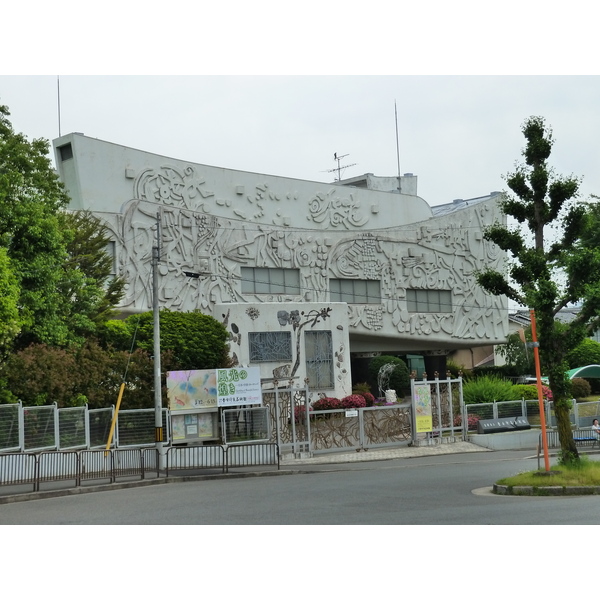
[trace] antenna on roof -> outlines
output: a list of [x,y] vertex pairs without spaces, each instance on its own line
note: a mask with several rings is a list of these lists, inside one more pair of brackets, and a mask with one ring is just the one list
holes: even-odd
[[400,167],[399,148],[398,125],[396,100],[394,104],[395,106],[395,114],[396,136],[397,155],[398,171],[398,190],[401,194],[401,176]]
[[346,168],[357,165],[355,163],[347,165],[341,166],[340,163],[342,159],[348,156],[348,154],[344,155],[339,155],[336,153],[334,153],[334,160],[337,161],[338,166],[334,169],[326,170],[330,173],[333,172],[337,172],[337,179],[334,181],[341,181],[341,171]]
[[57,76],[57,92],[58,114],[58,134],[60,138],[61,136],[61,122],[60,101],[60,85],[59,76]]

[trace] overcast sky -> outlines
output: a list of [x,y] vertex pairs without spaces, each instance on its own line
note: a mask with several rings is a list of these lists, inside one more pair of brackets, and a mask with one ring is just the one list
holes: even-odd
[[[60,133],[79,132],[92,137],[196,163],[288,177],[327,182],[337,178],[335,153],[341,156],[342,178],[369,173],[391,177],[399,172],[418,175],[418,194],[433,206],[459,198],[471,198],[506,188],[502,176],[513,169],[525,143],[520,128],[527,116],[540,115],[553,127],[555,142],[551,163],[559,174],[583,176],[582,192],[600,194],[600,76],[109,76],[0,76],[0,103],[8,105],[15,130],[33,137],[56,138]],[[396,111],[398,128],[398,145],[396,141]]]
[[559,3],[506,1],[499,7],[481,13],[481,4],[464,0],[451,4],[424,0],[416,6],[373,0],[359,10],[346,2],[304,2],[301,8],[282,10],[286,4],[263,0],[221,3],[209,8],[175,0],[168,3],[106,0],[102,9],[82,15],[73,1],[59,0],[51,6],[41,2],[32,20],[28,2],[5,7],[6,17],[28,26],[6,28],[0,40],[0,103],[9,106],[13,128],[31,138],[55,139],[60,133],[81,132],[88,136],[191,162],[280,176],[327,182],[336,179],[334,153],[342,156],[343,178],[369,173],[389,177],[408,172],[418,176],[418,192],[431,206],[507,188],[502,177],[513,169],[525,144],[520,125],[531,115],[542,115],[554,130],[555,144],[550,161],[558,174],[582,176],[582,197],[600,192],[600,82],[595,22],[589,13],[590,2],[572,0],[566,12]]

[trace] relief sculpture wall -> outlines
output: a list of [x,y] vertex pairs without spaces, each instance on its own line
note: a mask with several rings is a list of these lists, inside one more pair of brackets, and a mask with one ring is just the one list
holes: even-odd
[[[176,310],[198,309],[210,313],[214,304],[277,302],[328,302],[328,278],[376,279],[381,281],[382,305],[348,305],[350,327],[356,331],[478,341],[502,339],[507,333],[506,308],[501,299],[486,294],[475,283],[475,273],[486,265],[499,268],[503,257],[497,248],[483,240],[483,229],[500,217],[492,201],[487,201],[446,216],[388,229],[369,229],[369,212],[352,198],[352,189],[335,188],[302,201],[291,192],[276,193],[264,184],[249,192],[244,189],[244,204],[221,198],[217,190],[209,190],[195,167],[180,169],[164,166],[159,169],[146,169],[136,177],[132,190],[133,198],[124,204],[121,213],[105,216],[116,240],[119,272],[129,281],[121,308],[130,312],[151,309],[151,258],[156,239],[157,214],[161,221],[160,305]],[[241,296],[240,271],[241,266],[300,268],[302,291],[298,296]],[[408,313],[406,289],[453,289],[453,313]],[[282,204],[282,211],[265,211],[265,203]],[[185,270],[201,274],[199,278],[186,277]]]

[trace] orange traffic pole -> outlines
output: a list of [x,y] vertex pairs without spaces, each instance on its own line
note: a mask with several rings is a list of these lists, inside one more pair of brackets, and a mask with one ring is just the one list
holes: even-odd
[[542,440],[544,453],[545,469],[547,473],[550,470],[546,429],[546,425],[541,377],[541,373],[539,355],[539,345],[537,340],[536,329],[535,312],[534,310],[530,310],[534,358],[536,373],[538,397],[542,434]]

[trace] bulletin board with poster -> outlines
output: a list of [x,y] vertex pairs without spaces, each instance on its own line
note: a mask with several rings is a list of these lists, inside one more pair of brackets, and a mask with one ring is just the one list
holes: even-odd
[[217,399],[216,370],[205,370],[173,371],[167,372],[167,394],[171,418],[172,437],[173,443],[181,443],[218,440],[220,437]]

